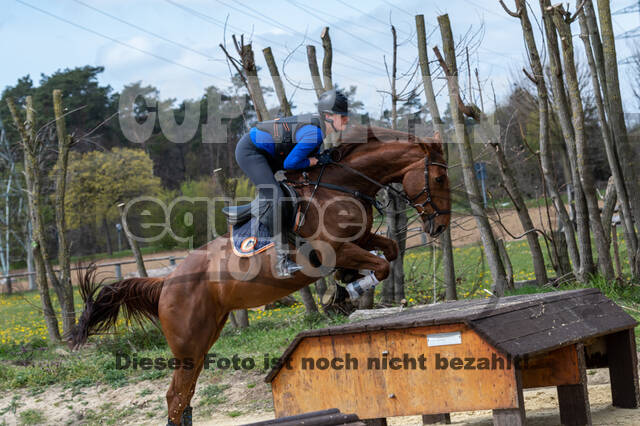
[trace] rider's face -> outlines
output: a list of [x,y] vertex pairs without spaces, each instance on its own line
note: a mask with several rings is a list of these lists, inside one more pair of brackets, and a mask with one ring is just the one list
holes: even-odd
[[[337,114],[326,114],[326,118],[333,121],[333,125],[337,131],[344,131],[346,128],[350,117]],[[333,131],[332,126],[328,123],[327,128],[328,133]]]

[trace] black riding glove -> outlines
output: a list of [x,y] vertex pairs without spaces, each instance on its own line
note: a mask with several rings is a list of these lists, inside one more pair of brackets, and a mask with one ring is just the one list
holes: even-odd
[[316,155],[316,157],[318,160],[318,165],[324,165],[332,163],[331,152],[331,150],[326,150]]

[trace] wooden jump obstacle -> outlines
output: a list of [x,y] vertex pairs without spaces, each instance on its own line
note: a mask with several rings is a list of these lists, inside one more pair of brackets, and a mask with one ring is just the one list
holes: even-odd
[[285,417],[273,420],[269,420],[243,425],[246,426],[302,426],[300,425],[309,426],[367,426],[364,422],[360,421],[357,415],[353,414],[343,414],[336,408],[313,412],[292,416]]
[[586,368],[609,367],[613,403],[616,407],[637,408],[639,403],[637,360],[634,329],[636,321],[597,289],[581,290],[454,302],[406,310],[400,313],[351,324],[303,332],[297,335],[265,380],[271,384],[276,418],[333,408],[356,415],[370,425],[386,425],[386,417],[422,415],[424,424],[446,418],[448,413],[492,409],[494,425],[521,425],[525,423],[523,388],[557,386],[561,423],[568,425],[591,425],[586,376]]

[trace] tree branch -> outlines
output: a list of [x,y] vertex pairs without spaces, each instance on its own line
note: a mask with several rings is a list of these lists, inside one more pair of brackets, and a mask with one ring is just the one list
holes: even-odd
[[515,18],[520,18],[522,13],[522,8],[518,8],[516,12],[511,11],[506,5],[503,1],[504,0],[499,0],[499,2],[500,4],[507,14]]

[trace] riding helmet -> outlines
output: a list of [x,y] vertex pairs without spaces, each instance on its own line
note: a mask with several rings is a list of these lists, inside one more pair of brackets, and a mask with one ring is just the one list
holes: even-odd
[[325,113],[339,114],[347,117],[348,113],[348,100],[346,96],[340,91],[334,90],[330,90],[323,93],[320,97],[318,103],[318,111],[322,117],[324,112]]

